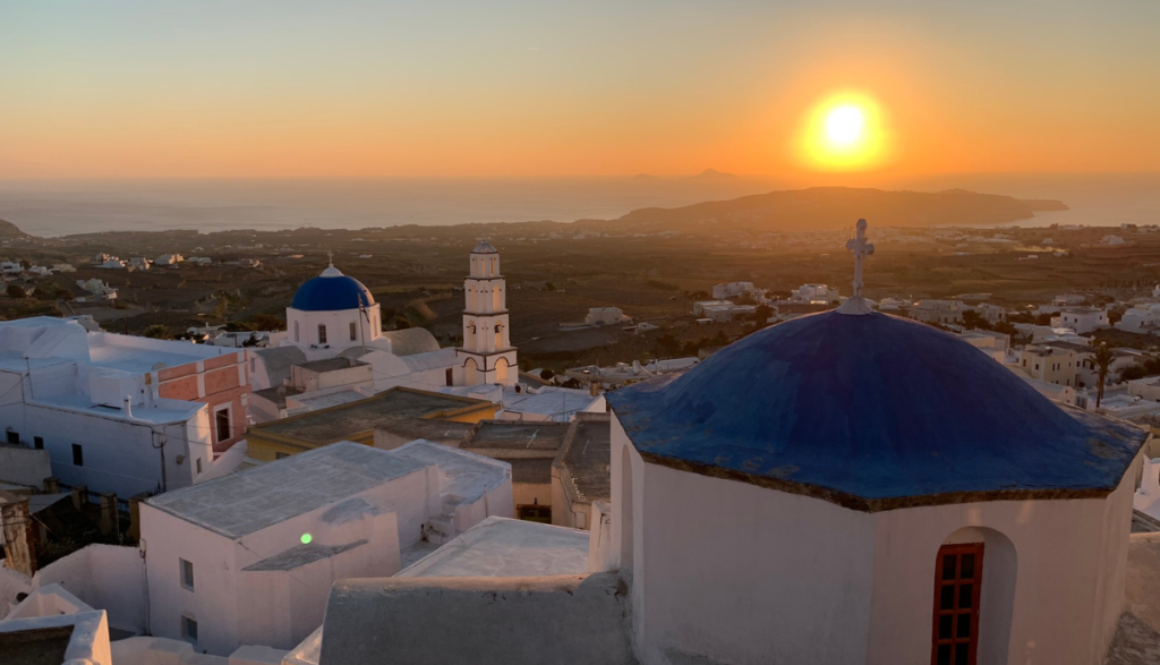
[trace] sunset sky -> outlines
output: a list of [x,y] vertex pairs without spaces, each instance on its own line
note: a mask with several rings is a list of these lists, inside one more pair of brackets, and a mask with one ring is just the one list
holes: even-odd
[[238,0],[190,2],[6,0],[0,6],[0,178],[378,176],[554,176],[694,173],[708,167],[744,174],[801,174],[832,168],[802,143],[818,108],[846,95],[871,100],[875,157],[836,166],[887,173],[1160,171],[1160,0],[976,0],[972,2],[815,0],[460,1],[376,2]]

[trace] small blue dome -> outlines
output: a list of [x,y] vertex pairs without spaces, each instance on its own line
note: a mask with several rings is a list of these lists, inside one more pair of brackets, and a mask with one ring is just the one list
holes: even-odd
[[294,296],[291,307],[303,311],[337,311],[355,309],[372,305],[376,302],[369,290],[359,281],[343,274],[331,265],[320,276],[309,280],[300,287]]
[[607,399],[634,445],[646,460],[684,470],[819,497],[851,508],[872,511],[909,506],[979,500],[1103,496],[1115,488],[1145,439],[1145,433],[1128,424],[1052,403],[1008,369],[955,336],[926,325],[879,313],[847,315],[831,311],[801,318],[757,332],[723,350],[678,377],[655,379],[608,395]]

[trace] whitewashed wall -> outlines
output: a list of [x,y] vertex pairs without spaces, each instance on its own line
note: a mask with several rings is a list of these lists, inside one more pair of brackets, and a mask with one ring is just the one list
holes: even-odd
[[1135,469],[1129,471],[1116,491],[1106,499],[976,503],[906,509],[872,514],[845,509],[828,502],[644,463],[613,418],[613,536],[622,566],[632,568],[634,634],[642,664],[668,664],[673,654],[703,655],[733,665],[781,662],[897,664],[926,662],[930,659],[934,577],[938,548],[943,544],[983,541],[986,545],[979,663],[1051,662],[1066,665],[1098,665],[1105,654],[1122,610]]
[[98,544],[92,544],[54,562],[38,571],[33,578],[33,587],[39,588],[52,584],[58,584],[93,608],[108,612],[109,626],[138,633],[145,632],[147,626],[144,563],[137,548]]

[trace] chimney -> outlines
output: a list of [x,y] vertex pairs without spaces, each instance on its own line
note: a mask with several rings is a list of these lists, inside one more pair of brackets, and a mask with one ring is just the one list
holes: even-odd
[[131,406],[132,398],[126,394],[123,401],[123,413],[126,418],[132,417],[132,411]]

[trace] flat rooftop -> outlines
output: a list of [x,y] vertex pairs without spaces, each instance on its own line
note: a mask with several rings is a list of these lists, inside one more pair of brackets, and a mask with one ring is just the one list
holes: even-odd
[[535,451],[554,454],[563,443],[570,427],[568,423],[544,422],[525,423],[516,421],[490,420],[479,424],[476,430],[462,448],[469,450],[479,450],[483,449],[501,451],[509,450],[514,452]]
[[423,467],[437,464],[443,476],[440,492],[445,502],[472,503],[488,492],[501,486],[510,475],[510,465],[501,461],[420,439],[406,444],[388,453],[403,459],[411,460]]
[[472,432],[475,426],[470,423],[464,423],[434,419],[423,419],[410,418],[391,421],[380,426],[376,430],[408,440],[424,439],[447,445],[458,447],[463,443]]
[[572,482],[565,483],[565,491],[584,502],[598,500],[611,501],[611,416],[607,414],[578,414],[577,420],[573,422],[569,438],[556,463],[566,469]]
[[165,493],[147,500],[148,505],[231,539],[236,539],[355,495],[394,479],[424,468],[426,464],[353,442],[340,442],[210,481]]
[[470,411],[474,407],[493,407],[490,402],[438,393],[432,393],[404,388],[395,388],[366,399],[251,427],[250,431],[273,435],[320,445],[351,438],[397,419],[433,417],[463,411]]
[[593,397],[585,390],[581,390],[562,388],[555,388],[536,394],[527,392],[523,393],[517,393],[513,390],[505,390],[503,394],[503,405],[505,410],[549,416],[569,414],[587,409],[599,397]]
[[532,577],[571,574],[587,574],[588,568],[589,533],[584,531],[539,523],[493,516],[486,519],[442,546],[436,551],[398,573],[395,577],[409,578],[424,577],[474,577],[507,578]]

